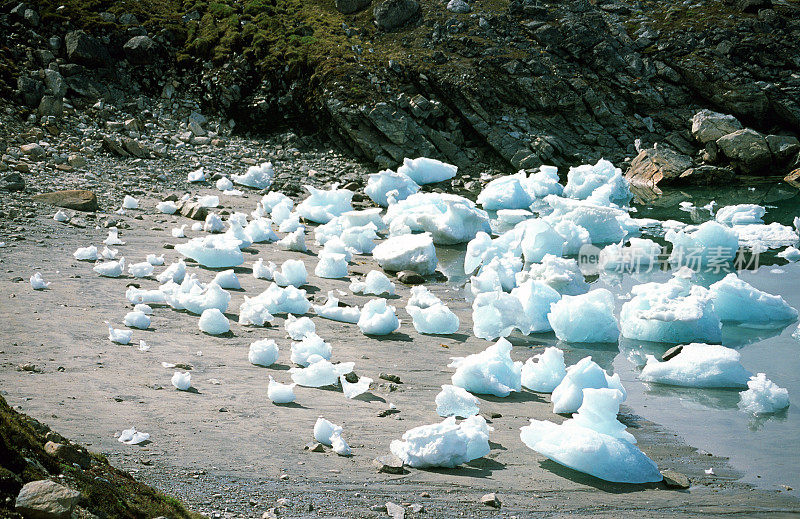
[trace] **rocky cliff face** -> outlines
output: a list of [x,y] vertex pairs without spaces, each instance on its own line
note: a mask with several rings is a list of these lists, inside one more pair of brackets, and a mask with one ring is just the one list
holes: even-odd
[[[57,116],[65,98],[71,106],[103,99],[128,99],[138,91],[167,96],[179,93],[195,97],[207,107],[226,114],[238,128],[261,132],[287,123],[326,135],[342,148],[381,167],[395,167],[406,156],[437,156],[468,170],[532,168],[544,163],[563,166],[605,157],[619,163],[656,143],[699,162],[708,150],[691,135],[691,117],[705,107],[735,116],[746,127],[782,138],[800,133],[800,3],[787,0],[710,0],[695,4],[664,1],[613,0],[552,2],[537,0],[450,2],[381,1],[340,2],[313,0],[295,6],[291,1],[195,4],[186,9],[155,13],[103,13],[101,23],[80,17],[82,7],[77,0],[57,8],[43,1],[40,12],[24,4],[7,4],[0,25],[12,36],[2,54],[14,63],[3,68],[7,91],[42,117]],[[749,172],[775,174],[765,164]]]

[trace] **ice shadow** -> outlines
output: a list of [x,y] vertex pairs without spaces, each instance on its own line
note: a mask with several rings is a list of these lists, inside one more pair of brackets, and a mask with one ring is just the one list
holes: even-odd
[[461,343],[465,342],[469,337],[468,335],[459,333],[455,333],[451,334],[420,334],[426,337],[438,338],[445,339],[450,339],[455,341]]
[[391,341],[404,342],[413,342],[414,340],[412,337],[405,333],[401,332],[393,332],[386,335],[375,335],[363,334],[367,337],[381,342]]
[[492,476],[493,472],[505,469],[506,465],[495,460],[484,458],[479,458],[454,468],[432,468],[420,469],[428,472],[454,476],[478,478],[488,478]]
[[267,369],[273,369],[279,371],[288,371],[291,367],[288,365],[278,363],[274,363],[269,366],[261,366]]
[[549,403],[539,395],[541,394],[525,390],[514,392],[505,397],[500,397],[488,394],[482,394],[474,395],[479,399],[495,403],[522,403],[526,402]]
[[639,492],[649,489],[660,488],[660,483],[645,483],[641,484],[609,482],[562,465],[549,459],[547,459],[539,462],[540,467],[559,476],[579,484],[587,485],[604,492],[614,494],[623,494]]
[[232,330],[227,331],[227,332],[219,334],[212,334],[202,331],[200,332],[204,335],[209,337],[220,338],[228,339],[229,338],[233,338],[238,337],[234,334]]
[[379,396],[373,394],[369,392],[365,392],[353,398],[353,400],[358,400],[367,402],[371,402],[378,401],[376,402],[386,403],[385,399]]
[[277,403],[273,402],[273,405],[277,406],[277,407],[293,409],[309,409],[309,408],[303,405],[296,402],[284,403]]

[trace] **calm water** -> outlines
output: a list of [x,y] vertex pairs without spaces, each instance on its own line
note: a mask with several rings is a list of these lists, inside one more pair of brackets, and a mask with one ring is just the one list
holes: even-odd
[[[792,494],[800,495],[800,353],[800,340],[791,337],[799,325],[795,322],[783,328],[757,330],[725,325],[723,329],[723,345],[737,349],[741,354],[741,363],[752,373],[764,372],[775,383],[788,389],[792,405],[781,413],[758,418],[738,411],[738,390],[680,388],[641,383],[637,378],[644,360],[644,352],[659,356],[672,345],[621,340],[619,345],[572,345],[558,342],[553,334],[513,335],[510,339],[516,347],[557,345],[564,350],[568,365],[589,354],[603,367],[619,374],[628,392],[627,406],[636,414],[661,425],[679,435],[690,445],[713,454],[730,458],[730,464],[743,475],[744,480],[759,487],[777,489],[787,485],[793,488]],[[739,187],[670,191],[656,199],[648,201],[637,200],[633,205],[637,210],[632,216],[639,218],[669,219],[696,224],[713,218],[705,208],[688,212],[679,209],[679,202],[688,201],[700,209],[713,200],[720,206],[742,203],[755,203],[767,207],[766,223],[777,222],[791,226],[794,217],[800,216],[800,192],[786,185],[766,183],[753,188]],[[741,272],[740,277],[757,288],[783,297],[791,306],[800,309],[800,262],[791,264],[775,256],[777,249],[759,255],[757,269]],[[651,281],[663,282],[671,277],[671,273],[657,270],[649,273],[614,275],[603,275],[591,281],[592,288],[606,287],[618,296],[617,314],[634,285]],[[468,279],[463,273],[464,248],[439,247],[440,264],[452,284],[461,287]],[[695,281],[706,286],[723,276],[708,275]],[[643,236],[664,243],[658,235],[650,235],[645,232]]]

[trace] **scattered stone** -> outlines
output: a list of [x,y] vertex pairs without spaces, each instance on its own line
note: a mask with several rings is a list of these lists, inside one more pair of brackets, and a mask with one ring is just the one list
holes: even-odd
[[482,496],[481,499],[481,503],[488,506],[495,508],[501,508],[502,504],[498,496],[494,493],[490,493]]
[[667,361],[677,356],[682,351],[683,347],[682,345],[678,345],[668,349],[662,356],[662,361],[666,362]]
[[405,509],[403,506],[396,504],[392,502],[385,502],[386,513],[394,519],[404,519],[405,515]]
[[65,41],[67,57],[71,62],[89,66],[97,66],[102,65],[108,61],[108,51],[102,46],[98,40],[81,30],[77,30],[66,33]]
[[88,453],[82,451],[72,445],[63,443],[57,443],[49,440],[44,447],[45,451],[50,454],[57,457],[70,464],[78,464],[81,468],[86,469],[91,468],[91,459]]
[[396,375],[387,373],[380,373],[379,376],[380,379],[399,384],[402,383],[400,377]]
[[456,13],[467,13],[471,12],[471,7],[463,0],[450,0],[446,7],[447,10]]
[[389,30],[402,26],[413,16],[418,12],[420,8],[419,3],[415,0],[385,0],[373,9],[373,13],[375,22],[380,29]]
[[311,452],[325,452],[325,448],[324,447],[321,443],[317,442],[309,442],[304,446],[304,450],[307,450]]
[[180,207],[179,212],[181,215],[190,218],[190,219],[204,221],[208,213],[208,208],[203,206],[196,202],[187,201]]
[[11,173],[6,175],[0,179],[0,189],[5,191],[14,192],[23,191],[25,188],[25,182],[23,177],[18,173]]
[[374,459],[373,464],[378,468],[378,472],[393,474],[404,474],[408,472],[403,465],[403,461],[398,457],[392,454],[388,454]]
[[97,198],[93,191],[85,190],[63,190],[38,194],[33,197],[33,201],[44,203],[58,207],[89,212],[96,211],[98,207]]
[[150,37],[143,35],[141,36],[135,36],[131,38],[124,44],[123,48],[126,58],[130,63],[138,65],[147,65],[152,63],[157,57],[157,45]]
[[20,149],[23,154],[31,158],[31,160],[38,161],[43,160],[46,156],[46,152],[43,147],[36,143],[31,143],[20,146]]
[[74,508],[81,496],[79,492],[73,490],[49,480],[39,480],[25,484],[18,494],[15,504],[16,511],[27,518],[36,519],[56,519],[69,518]]
[[401,271],[397,274],[397,278],[401,283],[409,285],[419,285],[425,283],[425,278],[417,272],[406,270]]
[[661,475],[663,476],[663,482],[668,488],[683,489],[688,489],[691,485],[689,478],[685,475],[671,469],[666,469],[661,471]]

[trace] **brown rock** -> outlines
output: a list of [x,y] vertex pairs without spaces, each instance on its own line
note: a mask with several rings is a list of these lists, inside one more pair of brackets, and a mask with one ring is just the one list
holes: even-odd
[[208,208],[202,206],[197,202],[186,202],[180,207],[179,212],[181,215],[190,218],[194,220],[204,221],[208,213]]
[[751,129],[742,129],[724,136],[716,141],[720,151],[727,157],[735,168],[745,174],[765,174],[769,172],[769,167],[772,162],[772,154],[766,140],[763,135]]
[[80,498],[80,493],[49,480],[39,480],[25,484],[16,499],[15,509],[26,518],[37,519],[56,519],[69,518],[73,509]]
[[800,168],[794,170],[784,177],[784,181],[797,188],[800,189]]
[[502,504],[498,496],[494,493],[490,493],[482,496],[481,499],[481,503],[487,506],[497,508],[501,508]]
[[49,440],[45,445],[44,448],[47,453],[57,457],[62,460],[70,464],[78,464],[81,468],[88,469],[91,465],[91,459],[87,452],[82,452],[77,448],[75,446],[63,443],[57,443]]
[[20,146],[20,149],[23,154],[30,157],[32,160],[37,161],[44,159],[46,155],[46,152],[43,147],[36,143],[31,143]]
[[691,158],[664,147],[642,150],[632,162],[625,176],[632,184],[654,186],[663,180],[667,182],[671,179],[677,178],[688,169],[692,167]]
[[408,472],[403,465],[403,461],[398,457],[392,454],[388,454],[374,459],[373,464],[378,468],[378,472],[393,474],[404,474]]
[[131,155],[125,150],[120,142],[113,138],[108,136],[103,137],[102,147],[111,153],[123,157],[127,157]]
[[86,190],[64,190],[44,193],[33,196],[34,201],[48,204],[59,207],[82,211],[96,211],[98,207],[96,195],[92,191]]
[[662,476],[664,484],[669,488],[686,489],[690,488],[691,484],[689,479],[686,475],[670,469],[660,471]]
[[404,284],[411,285],[418,285],[422,284],[426,281],[423,276],[416,272],[407,270],[403,270],[397,274],[398,281]]

